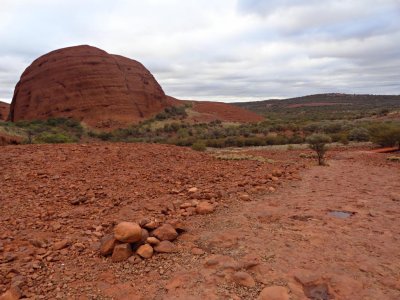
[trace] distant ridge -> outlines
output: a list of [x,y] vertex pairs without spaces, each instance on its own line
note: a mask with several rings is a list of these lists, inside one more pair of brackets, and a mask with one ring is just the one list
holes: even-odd
[[325,94],[317,94],[299,97],[278,100],[277,99],[249,102],[238,102],[233,104],[243,108],[248,109],[260,114],[264,114],[269,112],[280,111],[284,110],[289,111],[305,109],[319,109],[323,108],[326,110],[354,110],[387,108],[388,109],[400,109],[400,95],[380,95],[358,94],[327,93]]

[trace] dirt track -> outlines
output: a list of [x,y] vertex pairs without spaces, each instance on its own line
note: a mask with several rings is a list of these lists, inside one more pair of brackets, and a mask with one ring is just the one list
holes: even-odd
[[[300,172],[302,180],[298,180],[297,170],[311,164],[310,160],[300,159],[297,151],[277,152],[258,151],[259,155],[275,159],[274,165],[252,161],[219,161],[207,155],[176,147],[149,145],[102,144],[86,146],[13,146],[0,148],[1,185],[0,293],[18,280],[25,295],[34,299],[77,299],[256,299],[262,289],[269,286],[284,286],[290,299],[307,299],[317,295],[322,299],[400,299],[399,213],[400,171],[399,164],[386,162],[383,154],[371,154],[359,151],[333,152],[329,167],[313,167]],[[97,250],[99,238],[112,229],[117,221],[136,221],[142,217],[173,218],[185,220],[188,231],[178,238],[179,254],[158,254],[137,264],[111,262],[109,258],[101,258]],[[214,214],[187,216],[174,206],[186,200],[207,198],[216,205]],[[341,219],[328,215],[329,210],[343,210],[356,213],[347,219]],[[71,241],[70,247],[58,251],[51,250],[54,243],[63,239]],[[274,168],[284,173],[277,181],[266,180]],[[239,200],[244,192],[250,195],[251,202]],[[186,192],[193,185],[200,190],[194,195]],[[267,187],[277,188],[277,192],[269,193]],[[77,199],[83,202],[72,204]]]

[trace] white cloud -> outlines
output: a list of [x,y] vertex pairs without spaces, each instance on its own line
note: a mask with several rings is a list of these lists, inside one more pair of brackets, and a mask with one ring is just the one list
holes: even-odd
[[20,75],[33,59],[54,49],[79,44],[89,44],[103,49],[111,53],[120,54],[140,61],[150,69],[168,94],[187,99],[227,100],[231,101],[277,97],[286,97],[323,92],[400,93],[400,84],[394,80],[400,77],[400,6],[398,0],[369,0],[315,1],[290,0],[278,1],[244,0],[220,0],[211,2],[199,0],[156,0],[140,1],[116,0],[112,1],[94,0],[83,1],[79,0],[2,0],[0,18],[0,98],[11,100],[13,89]]

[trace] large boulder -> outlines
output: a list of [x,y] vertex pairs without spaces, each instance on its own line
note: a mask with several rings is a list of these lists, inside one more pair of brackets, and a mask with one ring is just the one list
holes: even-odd
[[142,237],[142,229],[138,224],[130,222],[122,222],[115,226],[114,231],[114,235],[115,239],[121,242],[128,243],[133,243],[141,241]]
[[83,45],[56,50],[38,58],[25,70],[16,86],[10,109],[10,121],[45,119],[53,117],[71,117],[83,122],[92,127],[103,128],[111,128],[122,127],[149,118],[171,105],[162,89],[153,76],[140,62],[124,57],[110,54],[100,49],[91,46]]

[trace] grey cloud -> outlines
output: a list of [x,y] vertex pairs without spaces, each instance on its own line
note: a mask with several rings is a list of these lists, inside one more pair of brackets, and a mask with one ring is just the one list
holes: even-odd
[[79,44],[91,44],[112,53],[120,54],[140,61],[151,71],[167,93],[178,98],[233,101],[263,99],[274,97],[289,97],[321,92],[400,93],[400,83],[395,82],[400,76],[400,2],[396,0],[383,0],[378,2],[370,0],[317,1],[289,0],[278,1],[246,0],[221,0],[207,3],[201,0],[159,0],[145,1],[133,0],[97,1],[59,0],[36,0],[34,6],[30,0],[11,1],[3,0],[0,18],[0,98],[10,101],[14,87],[24,69],[37,57],[57,48]]

